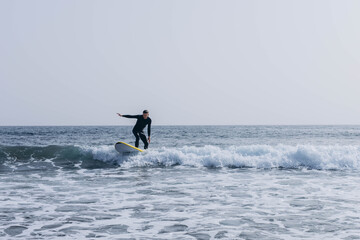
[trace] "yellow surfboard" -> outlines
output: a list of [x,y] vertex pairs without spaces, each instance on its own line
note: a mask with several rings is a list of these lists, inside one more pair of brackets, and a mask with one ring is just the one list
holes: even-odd
[[144,151],[131,145],[124,142],[117,142],[115,145],[115,147],[116,151],[117,151],[122,154],[137,153],[142,152]]

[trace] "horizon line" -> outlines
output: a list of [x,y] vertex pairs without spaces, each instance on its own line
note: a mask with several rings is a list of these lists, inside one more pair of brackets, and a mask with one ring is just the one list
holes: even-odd
[[[343,123],[345,124],[152,124],[152,126],[360,126],[360,123],[356,124],[349,124]],[[0,125],[0,127],[83,127],[106,127],[125,126],[133,126],[133,124],[121,125],[100,125],[92,124],[78,125],[74,124],[76,125]]]

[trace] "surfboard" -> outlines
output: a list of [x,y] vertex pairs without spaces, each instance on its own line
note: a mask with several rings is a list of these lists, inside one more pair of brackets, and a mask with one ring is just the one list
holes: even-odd
[[115,145],[115,147],[116,151],[117,151],[122,154],[126,154],[139,153],[144,151],[131,145],[124,142],[117,142]]

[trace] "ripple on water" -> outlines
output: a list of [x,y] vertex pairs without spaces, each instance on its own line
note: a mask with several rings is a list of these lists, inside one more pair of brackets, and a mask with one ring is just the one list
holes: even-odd
[[98,235],[94,233],[88,233],[90,234],[86,235],[86,238],[100,238],[105,236],[102,235]]
[[220,221],[221,226],[222,225],[231,226],[238,226],[246,224],[251,224],[249,223],[253,224],[255,222],[250,219],[246,218],[241,218],[243,219],[234,219],[224,220]]
[[296,200],[292,200],[289,205],[292,207],[302,207],[307,209],[305,210],[321,210],[324,206],[324,204],[317,200],[301,199],[294,199]]
[[175,224],[170,226],[166,226],[158,233],[165,233],[178,232],[182,232],[187,230],[188,228],[188,226],[183,224]]
[[99,201],[99,199],[80,199],[76,200],[73,200],[64,202],[67,204],[88,204],[95,203]]
[[226,235],[227,231],[220,231],[216,233],[214,237],[215,238],[217,239],[226,238]]
[[5,222],[9,222],[15,219],[15,218],[12,214],[10,215],[0,215],[0,224],[3,220]]
[[87,213],[85,214],[96,218],[94,219],[96,220],[108,220],[113,219],[120,216],[121,215],[116,214],[112,214],[100,213],[95,212],[93,213]]
[[15,236],[21,234],[25,229],[26,231],[27,227],[21,226],[11,226],[7,228],[3,231],[7,234],[11,236]]
[[67,217],[66,221],[71,222],[91,222],[95,220],[91,218],[89,218],[79,216],[72,216],[68,218]]
[[203,233],[189,233],[189,235],[195,237],[196,239],[197,240],[208,240],[212,237],[210,235]]
[[63,223],[56,223],[52,224],[44,225],[37,231],[41,230],[39,231],[43,230],[52,229],[61,227],[65,224]]
[[64,205],[66,206],[62,206],[55,209],[55,211],[60,212],[75,212],[84,211],[89,209],[89,207],[80,205]]
[[146,231],[153,228],[155,226],[151,225],[145,225],[141,227],[142,231]]
[[237,236],[241,239],[262,239],[273,240],[277,240],[280,238],[276,237],[271,237],[267,234],[265,234],[259,231],[244,231]]
[[136,210],[138,211],[134,211],[131,215],[132,218],[148,219],[150,219],[148,218],[153,219],[157,217],[160,217],[161,215],[160,213],[156,213],[147,211]]
[[129,226],[121,224],[115,224],[113,225],[107,225],[99,227],[94,230],[96,232],[104,233],[105,232],[109,234],[116,234],[127,233],[127,230]]

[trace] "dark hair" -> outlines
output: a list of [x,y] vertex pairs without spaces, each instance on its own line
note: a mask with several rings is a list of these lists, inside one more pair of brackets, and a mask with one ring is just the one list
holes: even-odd
[[143,113],[143,114],[148,113],[150,112],[148,110],[144,110]]

